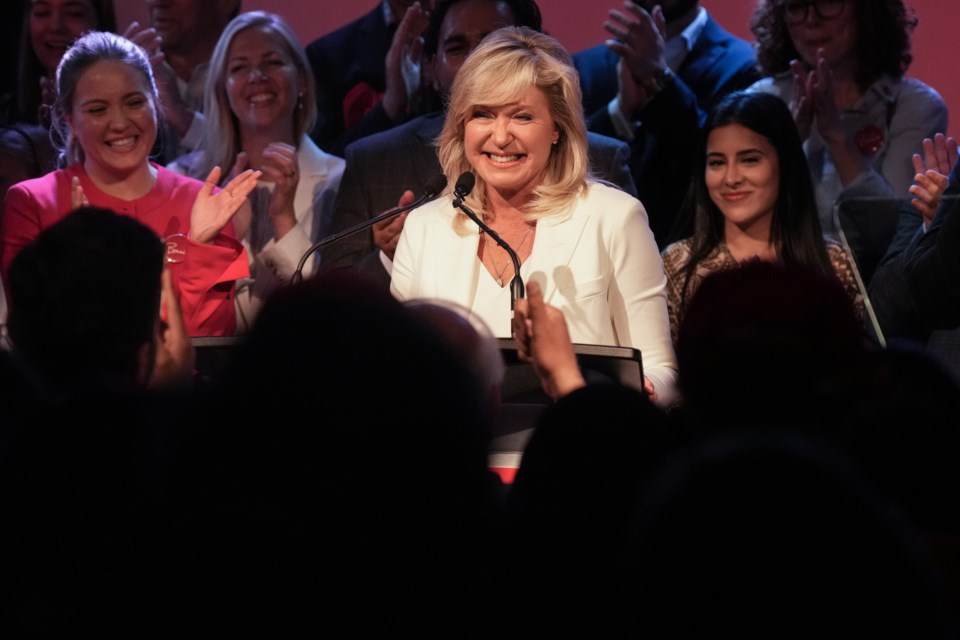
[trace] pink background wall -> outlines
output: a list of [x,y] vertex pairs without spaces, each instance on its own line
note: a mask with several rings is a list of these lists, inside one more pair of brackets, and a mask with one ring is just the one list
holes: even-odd
[[[921,21],[914,33],[914,62],[909,73],[937,89],[947,102],[953,115],[949,126],[951,134],[960,138],[960,19],[960,5],[954,0],[906,0]],[[243,0],[244,10],[262,9],[278,13],[286,18],[305,44],[319,36],[369,11],[377,0]],[[557,38],[572,52],[599,43],[607,37],[602,25],[609,9],[620,6],[620,0],[581,2],[566,0],[538,0],[544,19],[544,28]],[[744,0],[702,0],[702,4],[728,30],[748,40],[753,40],[749,30],[749,19],[754,3]],[[117,3],[118,21],[122,30],[132,19],[145,20],[146,12],[142,0],[125,0]]]

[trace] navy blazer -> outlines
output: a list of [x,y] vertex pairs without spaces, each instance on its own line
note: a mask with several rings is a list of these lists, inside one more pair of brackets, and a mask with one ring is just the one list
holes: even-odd
[[[870,283],[870,298],[882,329],[888,338],[904,338],[926,341],[934,330],[949,330],[960,327],[960,161],[954,167],[940,207],[926,232],[918,225],[911,240],[904,245],[894,244],[876,271]],[[904,207],[909,207],[909,201],[905,201]]]
[[[445,114],[438,112],[416,118],[399,126],[358,140],[348,146],[345,155],[346,165],[330,219],[321,222],[321,237],[325,237],[362,223],[395,206],[404,191],[410,189],[418,196],[432,177],[442,173],[434,144],[442,128]],[[390,278],[382,264],[369,229],[343,238],[325,247],[321,256],[321,268],[356,266],[388,287]],[[596,176],[612,183],[634,196],[636,192],[627,164],[629,149],[625,143],[594,133],[588,133],[591,168]]]
[[342,157],[346,146],[350,141],[376,131],[381,131],[393,125],[379,103],[349,132],[344,129],[343,102],[349,91],[364,82],[374,90],[382,93],[386,89],[385,60],[393,36],[385,21],[382,5],[378,1],[372,11],[340,28],[315,40],[307,46],[305,51],[316,81],[317,122],[310,136],[320,148],[329,153]]
[[[701,128],[706,118],[705,110],[709,110],[726,94],[749,86],[761,77],[752,44],[725,31],[708,13],[707,22],[696,43],[675,73],[676,81],[670,84],[635,116],[642,124],[631,144],[631,170],[639,197],[647,209],[651,227],[660,247],[664,248],[670,240],[676,217],[688,187]],[[617,95],[618,81],[616,68],[619,56],[601,44],[573,55],[574,64],[580,75],[589,129],[612,137],[615,133],[606,105]]]

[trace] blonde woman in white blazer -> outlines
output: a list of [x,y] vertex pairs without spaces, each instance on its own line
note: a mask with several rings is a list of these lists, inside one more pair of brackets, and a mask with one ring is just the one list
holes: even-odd
[[[665,406],[675,398],[676,362],[670,335],[663,266],[642,204],[630,195],[590,178],[579,82],[568,53],[554,38],[520,27],[507,27],[489,34],[465,62],[455,79],[444,127],[438,141],[440,162],[451,185],[465,170],[475,173],[476,185],[464,202],[515,250],[521,262],[520,275],[523,281],[537,280],[546,302],[562,310],[573,342],[638,348],[642,355],[647,393]],[[391,289],[399,299],[434,298],[450,299],[476,312],[499,337],[511,336],[511,294],[509,284],[515,273],[510,256],[452,204],[452,195],[448,193],[412,212],[407,218],[394,259]]]
[[[345,165],[345,160],[322,151],[308,136],[316,117],[314,78],[302,48],[292,29],[278,15],[257,10],[239,14],[226,26],[211,57],[205,92],[205,109],[207,130],[199,150],[175,161],[173,169],[192,175],[200,175],[214,165],[233,167],[233,173],[251,167],[264,172],[246,207],[239,211],[233,222],[250,258],[250,277],[238,280],[236,296],[237,332],[246,334],[268,295],[291,279],[303,254],[319,239],[320,220],[332,207]],[[303,270],[306,277],[314,271],[316,261],[308,261]]]

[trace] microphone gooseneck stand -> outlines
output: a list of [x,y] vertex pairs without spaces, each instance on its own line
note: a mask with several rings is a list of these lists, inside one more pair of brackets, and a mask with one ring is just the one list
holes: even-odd
[[472,190],[475,184],[475,175],[469,171],[461,174],[457,181],[454,192],[455,197],[452,204],[463,212],[479,226],[481,230],[485,233],[507,252],[511,259],[515,270],[515,274],[510,283],[511,295],[511,311],[515,309],[515,301],[525,297],[525,290],[520,274],[520,262],[517,253],[499,235],[462,202]]
[[371,219],[353,226],[339,233],[328,236],[310,247],[303,255],[300,260],[298,266],[291,279],[290,285],[298,284],[302,279],[302,272],[309,257],[316,251],[345,237],[366,229],[382,221],[418,207],[437,196],[447,184],[446,177],[441,174],[437,174],[427,184],[422,195],[413,202],[407,205],[391,209]]

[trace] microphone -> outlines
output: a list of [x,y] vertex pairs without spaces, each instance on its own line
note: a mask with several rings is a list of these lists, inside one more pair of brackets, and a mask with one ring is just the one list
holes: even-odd
[[520,276],[520,261],[515,251],[491,228],[462,202],[473,189],[476,179],[472,172],[467,171],[461,174],[456,183],[454,191],[455,198],[452,203],[454,207],[461,210],[479,226],[481,230],[485,233],[507,252],[511,259],[516,273],[510,283],[511,293],[511,311],[515,308],[515,301],[525,297],[524,286]]
[[476,180],[475,175],[471,172],[467,171],[462,173],[457,180],[454,191],[456,198],[454,206],[459,208],[462,201],[471,192],[475,185]]
[[307,250],[300,260],[297,268],[291,279],[291,284],[298,284],[302,279],[302,272],[309,257],[316,251],[345,237],[366,229],[382,221],[418,207],[440,194],[447,185],[446,177],[442,174],[438,173],[428,181],[421,196],[410,204],[404,206],[391,209],[371,219],[353,226],[339,233],[330,235],[322,239]]

